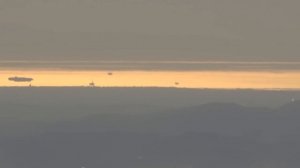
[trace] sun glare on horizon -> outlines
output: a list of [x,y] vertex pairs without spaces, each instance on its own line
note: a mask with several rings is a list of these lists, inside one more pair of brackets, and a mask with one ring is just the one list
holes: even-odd
[[[114,72],[106,71],[35,71],[31,70],[29,71],[1,71],[2,78],[0,80],[0,85],[8,87],[13,86],[90,86],[91,82],[95,87],[167,87],[190,88],[215,88],[234,89],[239,88],[243,89],[247,88],[254,89],[300,89],[300,71],[284,72],[277,72],[233,71],[228,71],[224,72],[220,71],[112,71]],[[9,80],[15,78],[20,81]]]

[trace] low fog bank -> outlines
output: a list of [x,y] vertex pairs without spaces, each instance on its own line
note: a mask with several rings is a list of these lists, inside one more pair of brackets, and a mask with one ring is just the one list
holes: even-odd
[[278,168],[284,167],[295,168],[300,166],[300,102],[296,99],[300,96],[299,92],[285,91],[226,90],[207,90],[144,88],[0,88],[0,167],[17,168],[50,168],[54,167],[65,168],[81,167],[92,168],[100,167],[149,168],[190,168],[194,167],[227,168],[263,168],[267,167]]
[[233,102],[244,105],[251,106],[278,107],[294,99],[300,99],[300,91],[290,90],[291,91],[262,90],[240,89],[233,90],[215,89],[195,89],[173,88],[145,87],[147,88],[133,87],[124,87],[126,88],[118,87],[117,88],[111,87],[96,88],[80,87],[30,87],[0,87],[0,103],[16,103],[31,105],[29,104],[48,105],[53,105],[53,104],[61,106],[70,106],[70,104],[103,105],[122,105],[126,104],[147,105],[151,105],[163,107],[179,107],[203,104],[213,102]]

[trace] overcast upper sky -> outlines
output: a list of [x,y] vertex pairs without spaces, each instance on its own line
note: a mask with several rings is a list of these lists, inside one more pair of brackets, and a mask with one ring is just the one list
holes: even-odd
[[94,60],[138,60],[142,61],[149,60],[178,60],[201,61],[205,60],[216,61],[300,61],[299,53],[300,39],[300,24],[299,20],[300,12],[300,1],[296,0],[186,0],[0,0],[0,61],[9,60]]

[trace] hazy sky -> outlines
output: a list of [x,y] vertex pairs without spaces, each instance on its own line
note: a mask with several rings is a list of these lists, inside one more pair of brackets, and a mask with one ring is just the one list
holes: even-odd
[[300,1],[294,0],[180,0],[44,0],[0,0],[0,61],[9,60],[55,60],[123,60],[127,61],[136,60],[142,61],[149,60],[167,60],[176,61],[181,60],[200,61],[300,61],[299,53],[300,39],[300,24],[299,19],[300,13],[299,9]]
[[[71,86],[86,85],[93,80],[100,86],[173,86],[177,82],[181,83],[178,87],[233,88],[299,88],[300,64],[299,50],[300,42],[299,1],[295,0],[154,0],[0,0],[0,60],[1,86],[28,85],[15,83],[7,80],[8,77],[17,76],[34,77],[33,85],[40,86]],[[106,73],[110,71],[117,71],[113,78],[107,78]],[[38,69],[45,72],[38,73]],[[125,70],[130,72],[119,72]]]

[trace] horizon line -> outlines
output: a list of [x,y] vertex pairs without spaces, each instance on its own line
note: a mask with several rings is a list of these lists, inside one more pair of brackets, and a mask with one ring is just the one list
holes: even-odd
[[272,91],[300,91],[300,88],[214,88],[198,87],[200,88],[192,87],[173,87],[153,86],[87,86],[81,85],[83,86],[0,86],[0,88],[77,88],[96,89],[167,89],[186,90],[253,90]]

